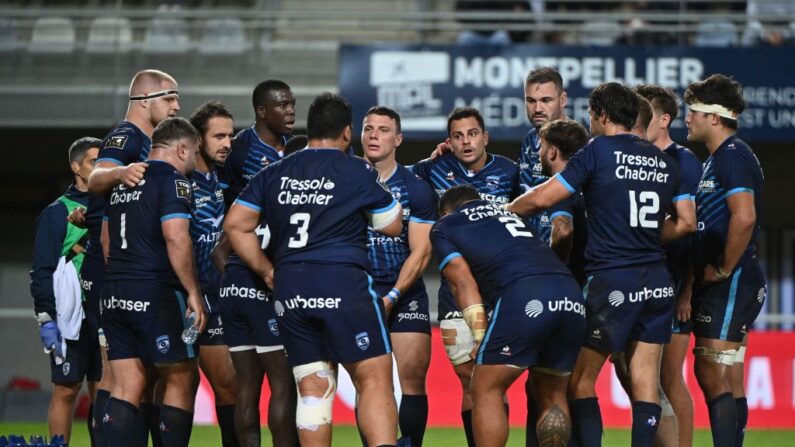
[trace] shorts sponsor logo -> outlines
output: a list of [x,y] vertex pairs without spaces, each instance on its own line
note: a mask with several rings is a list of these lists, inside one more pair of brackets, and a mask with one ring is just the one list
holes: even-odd
[[219,298],[233,297],[255,299],[262,301],[266,300],[267,296],[266,291],[251,287],[239,286],[234,283],[228,286],[221,287],[219,291]]
[[370,345],[370,341],[369,336],[367,332],[361,332],[355,336],[356,345],[360,350],[364,351],[368,349]]
[[585,316],[585,308],[583,304],[578,302],[573,301],[568,299],[568,297],[564,297],[564,299],[560,300],[548,301],[548,309],[554,312],[558,311],[573,312]]
[[62,372],[64,376],[68,376],[71,369],[70,366],[70,362],[64,362],[62,366]]
[[601,330],[597,328],[598,329],[594,329],[590,335],[591,338],[596,339],[602,339],[602,337]]
[[109,299],[103,299],[103,309],[116,309],[137,312],[147,312],[151,303],[148,301],[143,301],[122,299],[118,299],[113,296]]
[[163,354],[165,354],[169,351],[170,347],[170,338],[166,335],[161,335],[156,338],[155,342],[157,350]]
[[271,333],[275,336],[280,336],[278,326],[276,319],[269,319],[267,323],[268,323],[268,327]]
[[608,295],[608,301],[612,306],[617,307],[621,305],[625,301],[625,297],[622,291],[614,290]]
[[399,322],[406,320],[414,320],[429,321],[429,317],[427,313],[418,312],[419,306],[417,300],[412,300],[408,306],[409,312],[402,312],[398,313],[397,318]]
[[463,318],[462,312],[458,311],[451,311],[446,313],[443,319],[447,320],[448,319],[459,319]]
[[698,322],[709,323],[712,321],[711,317],[712,316],[699,313],[698,313],[693,316],[693,320]]
[[306,298],[296,295],[297,296],[286,301],[285,302],[287,308],[292,309],[300,308],[305,309],[337,309],[342,298],[322,297],[314,297]]
[[764,287],[760,288],[757,294],[757,299],[760,304],[763,303],[764,303],[766,296],[766,289],[767,288]]
[[645,287],[639,291],[629,293],[629,302],[642,302],[651,299],[655,299],[670,298],[674,296],[674,292],[673,287],[669,286],[665,287],[661,287],[652,289]]
[[538,300],[530,300],[525,307],[525,312],[527,316],[531,318],[535,318],[543,312],[544,308],[543,303]]
[[90,292],[92,288],[93,282],[94,281],[83,280],[81,277],[80,281],[80,285],[82,290],[86,292]]
[[283,316],[285,312],[285,309],[283,304],[281,301],[277,300],[274,304],[275,314],[279,317]]
[[223,329],[222,327],[219,327],[215,328],[207,329],[206,332],[209,338],[212,339],[216,337],[217,336],[223,336]]

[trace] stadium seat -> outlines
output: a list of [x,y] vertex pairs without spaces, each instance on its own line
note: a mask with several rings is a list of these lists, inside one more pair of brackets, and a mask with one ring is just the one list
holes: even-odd
[[727,20],[709,20],[698,24],[697,31],[694,40],[694,45],[702,47],[726,47],[737,46],[739,42],[738,31],[735,24]]
[[20,48],[20,44],[18,30],[16,21],[12,19],[0,18],[0,52],[5,52],[14,51]]
[[198,47],[198,52],[202,54],[209,54],[213,55],[220,54],[239,55],[249,50],[251,46],[250,42],[246,38],[244,25],[241,19],[228,18],[226,19],[210,19],[205,22],[203,26],[202,38]]
[[601,46],[610,46],[614,45],[616,41],[622,34],[622,28],[617,22],[600,22],[588,22],[581,25],[579,30],[580,38],[580,43],[584,45]]
[[72,19],[64,17],[43,17],[36,20],[33,29],[30,43],[28,49],[32,53],[70,53],[74,51],[76,35]]
[[165,54],[184,53],[190,50],[191,44],[188,26],[185,20],[178,18],[168,18],[156,17],[151,22],[145,33],[143,47],[143,51],[147,53],[160,54]]
[[129,19],[120,17],[98,17],[91,21],[85,50],[89,53],[100,53],[105,54],[110,53],[127,52],[133,47],[133,34]]

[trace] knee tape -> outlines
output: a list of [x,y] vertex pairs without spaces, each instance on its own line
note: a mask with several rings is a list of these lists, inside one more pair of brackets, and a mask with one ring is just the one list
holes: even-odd
[[471,331],[463,319],[459,318],[453,319],[445,319],[440,322],[440,327],[442,335],[442,339],[446,353],[452,364],[456,366],[463,364],[471,360],[470,353],[474,347],[475,341]]
[[302,396],[299,387],[296,412],[296,426],[300,429],[315,431],[319,429],[320,425],[331,424],[332,420],[332,411],[333,401],[336,389],[336,380],[334,370],[328,362],[320,361],[297,366],[293,368],[297,387],[300,381],[307,377],[315,375],[319,378],[324,379],[328,382],[327,388],[322,396]]
[[710,357],[719,364],[722,364],[730,366],[734,364],[736,360],[735,359],[738,353],[738,350],[732,349],[723,351],[719,351],[712,348],[704,347],[694,347],[693,352],[694,356],[703,356]]
[[98,329],[98,340],[100,347],[107,349],[108,347],[107,339],[104,333],[103,329],[99,328],[101,329]]
[[666,395],[661,386],[658,386],[658,392],[661,410],[661,417],[674,416],[674,411],[670,402]]
[[744,363],[744,359],[746,352],[746,346],[740,346],[735,356],[734,363]]

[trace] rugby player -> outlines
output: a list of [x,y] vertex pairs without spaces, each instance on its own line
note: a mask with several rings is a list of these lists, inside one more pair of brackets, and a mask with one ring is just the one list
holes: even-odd
[[148,167],[136,186],[116,185],[108,197],[102,228],[103,249],[109,260],[102,293],[103,329],[108,341],[108,357],[114,380],[102,421],[106,444],[114,446],[146,446],[146,428],[138,408],[148,383],[147,364],[156,367],[165,391],[159,413],[160,440],[164,446],[188,446],[192,427],[196,376],[195,349],[181,339],[182,332],[192,324],[201,332],[207,320],[195,270],[189,226],[192,204],[192,187],[185,175],[193,170],[198,149],[199,132],[186,120],[181,118],[167,118],[154,129],[151,150],[147,159]]
[[[496,205],[505,205],[519,193],[519,171],[516,165],[508,159],[499,155],[492,155],[486,151],[489,138],[481,115],[478,110],[470,107],[455,108],[448,117],[447,126],[451,151],[436,158],[423,160],[412,167],[413,172],[431,184],[439,195],[455,185],[466,184],[473,186],[480,194],[482,198]],[[474,345],[474,341],[446,281],[443,277],[438,294],[438,316],[446,352],[462,385],[462,418],[469,446],[474,445],[472,426],[472,405],[469,384],[474,364],[469,354]]]
[[[692,236],[689,235],[665,245],[667,264],[672,280],[676,300],[671,342],[664,346],[661,369],[661,384],[676,417],[677,431],[676,441],[667,443],[683,447],[692,446],[693,428],[693,402],[683,376],[683,364],[688,348],[692,323],[690,319],[690,301],[692,290]],[[690,195],[695,197],[702,172],[700,162],[695,154],[688,149],[673,142],[670,136],[670,127],[678,114],[678,102],[674,91],[655,85],[644,84],[634,87],[635,91],[651,103],[653,116],[646,132],[647,140],[676,161],[681,173],[681,181]]]
[[[585,306],[580,287],[566,267],[544,243],[535,236],[528,221],[483,200],[471,186],[461,185],[449,189],[440,200],[440,213],[443,217],[434,225],[431,235],[434,250],[441,271],[449,283],[478,347],[471,387],[473,399],[473,421],[476,444],[481,447],[506,445],[508,435],[508,418],[502,400],[508,387],[528,368],[533,368],[534,394],[539,406],[539,419],[535,429],[539,445],[565,447],[569,440],[571,425],[566,398],[567,385],[581,345],[585,323]],[[489,304],[494,310],[487,328],[487,313],[479,289],[487,289],[494,300]]]
[[[650,144],[629,133],[638,115],[638,95],[618,83],[604,83],[593,90],[589,99],[589,113],[591,117],[591,133],[597,136],[572,158],[562,172],[514,200],[506,209],[521,215],[531,215],[560,201],[581,189],[586,201],[588,236],[586,250],[588,281],[588,306],[587,336],[572,377],[569,393],[572,400],[572,416],[577,440],[584,446],[600,444],[602,427],[600,411],[595,393],[595,381],[609,353],[627,351],[633,402],[633,446],[652,445],[661,411],[658,400],[659,362],[663,344],[669,341],[673,291],[664,262],[661,238],[674,239],[695,230],[695,218],[681,202],[691,198],[679,188],[679,172],[669,158]],[[665,219],[667,211],[677,218]]]
[[253,90],[252,101],[255,117],[255,123],[237,134],[232,141],[232,150],[219,173],[227,207],[229,207],[252,177],[263,168],[283,158],[284,147],[292,131],[295,121],[295,98],[289,86],[281,80],[266,80],[259,83]]
[[[100,240],[102,214],[104,209],[106,196],[113,187],[121,183],[129,187],[135,186],[143,177],[147,165],[144,161],[151,147],[151,135],[155,127],[166,118],[175,116],[180,109],[177,82],[167,73],[151,69],[137,72],[131,81],[128,108],[124,120],[118,123],[105,137],[94,169],[89,178],[88,186],[91,197],[84,218],[89,231],[89,239],[81,275],[81,281],[88,306],[99,313],[101,292],[105,266]],[[103,375],[98,387],[92,423],[96,426],[100,424],[113,381],[112,373],[108,365],[104,335],[100,332],[100,343],[103,347]],[[157,409],[151,402],[151,393],[147,393],[141,405],[141,412],[148,424],[155,446],[160,445]],[[101,447],[105,445],[102,431],[97,429],[96,444]]]
[[692,305],[693,332],[696,338],[695,357],[695,373],[706,400],[709,411],[713,442],[717,446],[733,446],[742,439],[748,403],[733,399],[729,370],[741,348],[741,342],[756,318],[766,298],[766,281],[758,260],[756,248],[764,180],[762,169],[752,149],[736,136],[739,115],[745,108],[741,84],[724,75],[716,74],[702,81],[692,83],[685,92],[685,101],[689,109],[685,120],[688,130],[688,141],[704,143],[710,155],[703,166],[703,173],[696,196],[698,227],[694,242],[696,251]]
[[[402,229],[402,208],[377,182],[377,174],[365,161],[346,155],[352,139],[350,103],[340,96],[324,93],[315,98],[309,108],[307,122],[308,148],[293,154],[257,174],[230,209],[224,226],[234,251],[270,286],[274,285],[274,305],[281,333],[298,389],[296,421],[301,445],[330,445],[332,408],[336,381],[333,363],[340,363],[349,373],[359,396],[359,425],[367,443],[372,446],[397,445],[397,410],[393,396],[391,347],[383,317],[383,303],[373,291],[366,242],[367,224],[390,237],[398,237]],[[274,266],[261,249],[255,231],[263,216],[267,218]]]
[[221,234],[221,226],[225,211],[224,198],[217,174],[217,166],[223,164],[229,154],[234,133],[233,116],[222,103],[214,101],[203,103],[191,116],[189,120],[199,133],[199,153],[196,159],[196,166],[189,178],[192,182],[194,217],[191,221],[190,227],[196,261],[196,268],[208,315],[205,331],[200,334],[197,340],[199,348],[199,364],[213,389],[217,419],[221,430],[222,446],[235,447],[239,445],[234,426],[236,377],[231,358],[225,342],[218,297],[221,274],[213,262],[211,253]]
[[[51,354],[50,362],[53,387],[48,414],[48,425],[50,436],[63,435],[65,443],[69,443],[75,402],[85,377],[90,402],[89,414],[92,413],[97,384],[102,374],[102,366],[97,334],[98,326],[97,309],[88,309],[81,290],[78,277],[84,258],[83,252],[88,238],[86,230],[66,221],[66,217],[76,208],[87,208],[89,200],[87,181],[103,141],[96,138],[84,137],[73,142],[68,152],[70,168],[75,180],[61,196],[43,210],[37,219],[30,288],[34,303],[34,311],[45,352]],[[88,417],[88,433],[93,440],[93,427]]]
[[436,196],[431,186],[396,161],[396,150],[403,140],[399,115],[392,109],[380,105],[369,109],[364,119],[361,138],[365,159],[374,166],[379,175],[378,179],[401,205],[403,210],[403,230],[399,237],[388,237],[368,228],[369,257],[373,267],[374,290],[384,303],[402,394],[399,411],[399,424],[402,435],[414,446],[421,446],[428,417],[428,403],[425,384],[431,353],[431,335],[428,296],[421,276],[430,258],[431,248],[429,237],[431,226],[436,220]]

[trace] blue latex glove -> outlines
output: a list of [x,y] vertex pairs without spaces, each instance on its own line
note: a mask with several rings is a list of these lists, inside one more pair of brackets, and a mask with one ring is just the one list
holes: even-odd
[[54,321],[46,321],[40,328],[40,335],[44,348],[44,352],[47,353],[54,352],[56,360],[59,359],[63,360],[62,345],[62,337],[57,325]]

